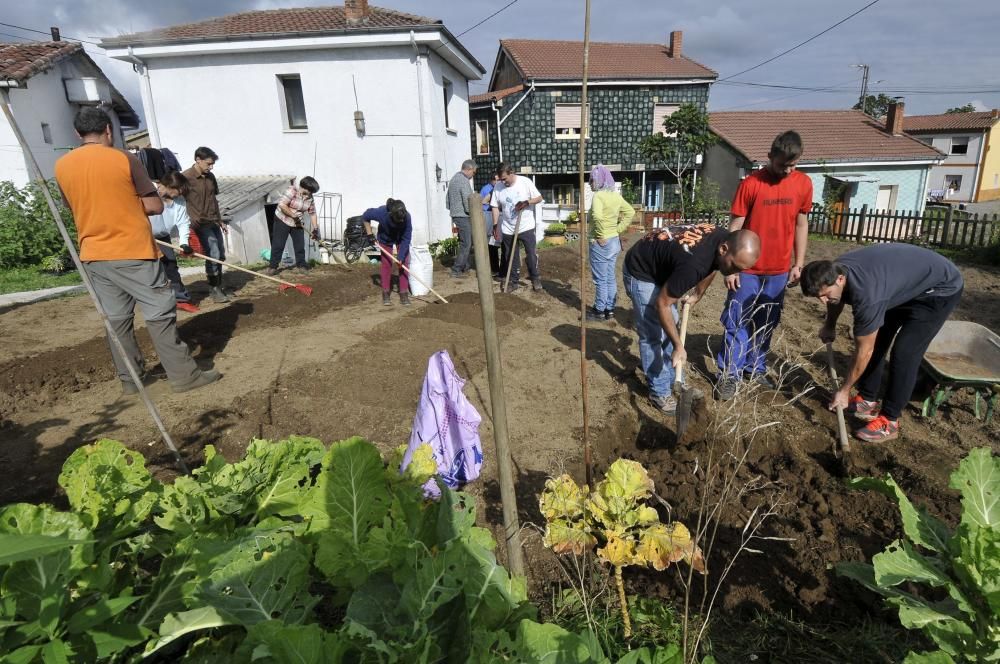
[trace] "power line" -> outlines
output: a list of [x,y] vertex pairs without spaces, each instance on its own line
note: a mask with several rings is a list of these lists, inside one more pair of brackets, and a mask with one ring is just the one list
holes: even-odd
[[719,112],[732,110],[736,110],[753,106],[809,95],[819,92],[835,92],[839,93],[846,92],[846,89],[837,89],[841,86],[853,81],[844,81],[846,82],[836,84],[823,88],[818,88],[780,97],[760,101],[742,105],[723,108],[711,112]]
[[[0,22],[0,26],[2,26],[45,35],[50,35],[50,32],[16,25],[4,23]],[[71,40],[88,43],[99,47],[99,43],[90,40],[74,37],[67,35],[62,35],[64,37]]]
[[763,66],[799,48],[825,34],[879,2],[881,0],[872,0],[868,4],[820,32],[792,47],[754,66],[719,80],[717,82],[726,81]]
[[460,37],[477,28],[481,25],[504,11],[519,1],[520,0],[513,0],[506,5],[492,14],[481,20],[471,27],[456,35],[456,38]]

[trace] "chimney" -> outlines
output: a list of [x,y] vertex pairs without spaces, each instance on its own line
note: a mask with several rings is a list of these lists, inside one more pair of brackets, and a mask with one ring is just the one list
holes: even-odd
[[348,25],[358,25],[367,22],[370,11],[369,8],[368,0],[345,0],[344,4],[345,10],[345,14]]
[[904,102],[898,98],[895,101],[889,104],[886,120],[886,131],[894,136],[900,136],[903,132]]
[[56,42],[60,41],[60,31],[58,27],[50,27],[50,30],[52,41]]
[[682,31],[678,30],[670,33],[669,47],[670,55],[672,59],[680,58],[682,51]]
[[992,109],[991,114],[991,119],[996,120],[1000,117],[1000,109]]

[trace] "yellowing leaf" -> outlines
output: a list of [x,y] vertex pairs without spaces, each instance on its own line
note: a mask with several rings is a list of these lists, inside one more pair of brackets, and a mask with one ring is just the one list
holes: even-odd
[[436,462],[433,457],[433,449],[430,444],[423,443],[415,449],[409,464],[402,475],[418,485],[422,485],[434,476],[438,470]]
[[635,461],[624,459],[617,459],[609,468],[604,479],[598,486],[598,492],[607,497],[617,497],[635,500],[643,500],[650,496],[654,488],[654,483],[643,466]]
[[654,508],[646,506],[643,506],[638,509],[637,515],[638,519],[638,525],[644,526],[648,526],[658,522],[659,520],[659,516]]
[[697,571],[704,573],[705,568],[703,555],[699,547],[695,545],[687,528],[679,522],[675,522],[668,524],[655,524],[646,529],[642,534],[637,552],[637,558],[642,562],[651,566],[658,571],[664,570],[672,563],[685,559]]
[[574,519],[582,516],[586,491],[586,486],[581,489],[567,473],[555,478],[551,478],[546,481],[544,489],[540,497],[540,510],[547,520],[558,519]]
[[596,545],[597,541],[595,537],[589,533],[581,522],[571,522],[557,519],[550,522],[547,526],[543,540],[543,544],[558,554],[572,553],[576,555],[581,555],[587,550]]
[[635,544],[633,540],[611,535],[608,539],[605,547],[597,549],[597,553],[600,559],[616,567],[624,567],[633,564],[637,562]]

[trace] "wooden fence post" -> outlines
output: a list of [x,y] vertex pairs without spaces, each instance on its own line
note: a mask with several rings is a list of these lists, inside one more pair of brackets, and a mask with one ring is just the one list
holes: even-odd
[[949,246],[949,236],[951,224],[953,216],[953,207],[949,206],[947,209],[944,224],[943,231],[940,243],[940,246],[945,247]]
[[868,205],[863,203],[858,219],[858,224],[856,236],[856,243],[862,243],[863,239],[868,209]]

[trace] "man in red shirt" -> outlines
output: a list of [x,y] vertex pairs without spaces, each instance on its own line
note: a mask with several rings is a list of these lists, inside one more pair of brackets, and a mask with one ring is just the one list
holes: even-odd
[[725,329],[724,344],[716,359],[719,370],[716,392],[718,399],[727,400],[734,396],[741,380],[753,380],[770,389],[776,386],[766,375],[766,358],[773,332],[780,320],[786,284],[798,281],[804,264],[808,235],[808,214],[812,205],[813,186],[809,176],[795,170],[803,150],[800,136],[795,131],[787,131],[774,138],[769,154],[769,163],[762,169],[755,171],[740,184],[732,205],[730,231],[747,228],[757,233],[761,241],[760,258],[752,268],[725,278],[729,292],[721,320]]

